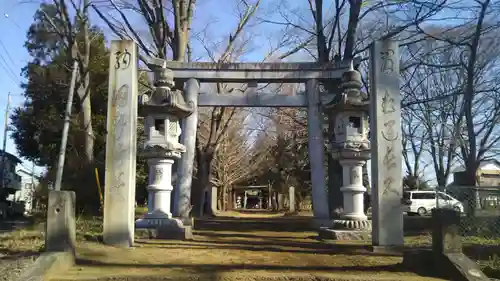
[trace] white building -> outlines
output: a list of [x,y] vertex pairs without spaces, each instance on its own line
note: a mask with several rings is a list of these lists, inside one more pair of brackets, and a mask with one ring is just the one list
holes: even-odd
[[26,171],[20,168],[17,172],[21,178],[21,186],[20,190],[16,192],[14,196],[13,201],[18,202],[23,202],[25,208],[24,212],[27,213],[31,212],[33,205],[34,192],[36,187],[39,183],[38,176],[37,176],[31,172]]
[[4,179],[3,184],[6,186],[1,186],[0,182],[0,188],[4,196],[6,196],[2,198],[8,198],[21,189],[21,178],[16,172],[16,168],[19,163],[21,163],[20,159],[14,155],[6,152],[4,156],[1,149],[0,152],[0,162],[3,156],[3,175]]

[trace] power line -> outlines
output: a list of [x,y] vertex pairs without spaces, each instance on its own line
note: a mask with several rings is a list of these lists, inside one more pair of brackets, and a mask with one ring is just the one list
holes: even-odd
[[[17,79],[15,74],[14,73],[11,68],[8,67],[8,64],[6,64],[5,60],[1,54],[0,52],[0,67],[4,70],[8,77],[14,81],[16,83],[20,83],[20,80]],[[4,64],[5,62],[5,66]]]
[[[20,84],[21,82],[13,70],[9,66],[9,64],[0,51],[0,67],[5,70],[5,71],[9,77],[10,78],[16,83]],[[0,44],[5,51],[6,54],[13,66],[16,67],[16,64],[14,60],[10,54],[7,48],[1,40],[0,39]],[[12,19],[10,18],[8,13],[7,12],[2,15],[6,18],[10,20],[15,26],[21,30],[20,26]],[[26,3],[25,1],[21,1],[8,8],[10,10],[15,6]]]
[[4,49],[6,54],[7,54],[7,56],[14,67],[16,66],[16,64],[13,59],[8,50],[0,38],[0,46]]

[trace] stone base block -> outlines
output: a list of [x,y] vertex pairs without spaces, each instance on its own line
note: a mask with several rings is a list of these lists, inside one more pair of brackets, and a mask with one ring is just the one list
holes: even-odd
[[370,250],[374,253],[388,255],[395,255],[399,256],[403,255],[404,249],[405,249],[404,246],[380,246],[374,245],[370,247]]
[[172,218],[155,219],[149,218],[144,218],[136,221],[136,232],[139,237],[145,237],[151,239],[162,239],[185,240],[189,240],[193,239],[192,226],[190,225],[183,225],[182,221],[178,219]]
[[68,252],[44,252],[37,258],[35,262],[23,271],[17,281],[46,280],[51,273],[58,273],[62,271],[65,271],[70,268],[75,264],[75,257],[72,253]]
[[322,239],[339,240],[358,240],[356,241],[370,240],[371,238],[371,231],[365,230],[339,230],[327,228],[322,227],[318,232],[319,236]]
[[70,191],[49,191],[48,196],[47,221],[46,225],[45,250],[48,252],[70,252],[74,254],[76,241],[75,203],[76,197],[74,192]]
[[330,227],[332,223],[333,222],[329,219],[322,219],[314,218],[312,221],[312,227],[315,228]]
[[194,226],[194,218],[180,218],[180,217],[177,219],[181,220],[182,224],[185,226]]
[[446,280],[463,281],[489,281],[490,279],[482,272],[477,263],[471,260],[462,253],[454,253],[442,254],[434,252],[429,249],[413,249],[404,251],[403,260],[403,265],[407,268],[418,273],[436,275],[436,277],[445,278]]
[[461,253],[449,253],[445,254],[441,257],[441,262],[438,263],[440,267],[439,268],[443,269],[446,273],[446,277],[452,278],[450,280],[463,281],[485,281],[490,279],[482,272],[477,263],[469,259],[468,257]]
[[135,227],[140,229],[143,228],[150,229],[158,227],[164,224],[179,224],[179,222],[182,226],[182,222],[178,220],[173,219],[171,214],[160,212],[154,211],[156,212],[150,212],[146,214],[135,222]]

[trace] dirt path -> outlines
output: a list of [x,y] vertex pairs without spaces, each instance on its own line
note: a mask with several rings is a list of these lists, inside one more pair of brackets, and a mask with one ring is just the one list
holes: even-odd
[[299,217],[278,217],[263,218],[249,217],[242,218],[226,217],[196,221],[196,241],[137,240],[135,249],[122,249],[104,246],[96,243],[82,243],[78,250],[78,265],[67,272],[61,272],[54,275],[52,280],[214,280],[368,280],[441,280],[432,278],[421,277],[413,273],[404,272],[400,265],[401,257],[378,256],[369,252],[365,244],[357,243],[329,244],[316,240],[316,234],[310,227],[309,218]]
[[6,281],[15,280],[21,273],[24,270],[30,266],[38,256],[38,247],[39,237],[35,237],[34,233],[24,230],[33,224],[30,220],[23,218],[16,219],[4,220],[0,221],[0,281]]

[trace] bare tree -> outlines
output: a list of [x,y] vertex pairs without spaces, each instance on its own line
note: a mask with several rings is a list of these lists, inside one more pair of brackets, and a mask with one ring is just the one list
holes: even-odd
[[[143,54],[164,59],[171,59],[175,61],[185,61],[189,53],[189,43],[190,29],[196,4],[196,0],[174,0],[170,1],[158,0],[147,1],[145,0],[103,0],[91,5],[99,16],[116,35],[120,38],[134,40],[140,48]],[[139,14],[143,20],[142,24],[138,25],[132,22],[130,15],[136,15]],[[147,35],[142,32],[143,28],[147,30]],[[145,61],[144,56],[140,55],[140,58]]]
[[63,43],[67,50],[71,55],[71,61],[77,61],[79,66],[79,72],[77,83],[77,92],[80,103],[80,123],[84,136],[85,159],[88,163],[92,163],[94,158],[94,135],[92,125],[92,121],[90,83],[91,75],[89,70],[90,52],[90,45],[92,38],[90,38],[90,19],[89,14],[90,4],[90,0],[53,0],[52,2],[56,9],[57,13],[57,18],[51,17],[43,8],[41,11],[50,25]]
[[[190,32],[192,24],[196,0],[176,0],[168,1],[156,0],[150,1],[138,0],[134,1],[128,0],[108,0],[103,4],[93,6],[98,15],[104,20],[113,32],[121,38],[134,40],[140,47],[144,55],[179,61],[191,60],[192,52],[190,41]],[[203,141],[197,139],[196,154],[197,167],[196,178],[196,185],[192,189],[193,214],[199,216],[202,212],[201,201],[206,188],[211,184],[211,166],[213,158],[218,148],[218,144],[228,127],[235,110],[230,108],[213,108],[210,113],[207,138]],[[209,47],[209,42],[203,41],[201,42],[208,56],[215,63],[226,63],[236,60],[245,50],[246,39],[244,38],[244,30],[250,23],[260,4],[261,0],[251,2],[240,0],[237,5],[238,18],[235,28],[225,39],[225,46],[221,46],[220,42]],[[139,13],[147,24],[148,33],[143,35],[135,25],[129,21],[128,13]],[[217,84],[215,90],[219,93],[229,92],[233,90],[227,85]],[[103,11],[111,9],[107,14]],[[174,22],[173,26],[168,22]]]
[[[460,52],[450,48],[447,44],[431,39],[410,45],[403,53],[407,56],[414,58],[413,62],[420,62],[408,67],[402,75],[404,82],[402,86],[402,91],[404,96],[403,119],[403,131],[404,137],[403,144],[409,146],[411,153],[404,152],[406,166],[408,171],[412,171],[411,175],[420,178],[419,174],[422,172],[420,164],[425,163],[423,157],[429,156],[438,186],[444,187],[453,167],[456,166],[457,146],[453,139],[459,132],[461,125],[461,114],[460,110],[461,100],[455,93],[460,89],[461,82],[460,77],[462,72],[459,65]],[[412,165],[408,160],[411,156],[414,160]]]
[[[415,33],[416,26],[437,13],[446,1],[383,1],[339,0],[331,1],[331,5],[326,5],[323,0],[301,2],[293,1],[281,1],[277,10],[282,20],[268,20],[269,23],[281,25],[296,40],[297,46],[289,52],[304,52],[310,54],[312,58],[320,63],[328,63],[332,61],[349,60],[358,55],[364,56],[372,40],[398,36],[408,45],[411,35]],[[328,169],[330,208],[333,216],[338,216],[342,211],[342,196],[339,189],[342,184],[341,168],[338,162],[329,155],[328,162]],[[338,83],[324,85],[329,93],[339,93]],[[328,126],[332,127],[335,125],[332,116],[329,116]],[[364,170],[364,183],[368,183],[366,165]],[[334,136],[329,134],[329,141],[333,141]]]
[[[455,4],[458,18],[461,18],[463,23],[452,26],[439,32],[430,32],[424,28],[420,28],[427,36],[448,44],[448,48],[453,48],[460,53],[459,62],[461,66],[459,90],[455,94],[460,95],[459,122],[460,126],[453,138],[456,146],[458,146],[465,165],[466,177],[464,184],[472,186],[477,185],[476,172],[480,163],[492,155],[492,151],[500,139],[497,126],[500,116],[500,108],[498,82],[498,73],[497,66],[500,53],[497,48],[500,23],[494,15],[498,12],[498,7],[489,0],[483,1],[461,1]],[[466,127],[462,129],[462,119]],[[464,10],[476,12],[471,13]]]
[[423,178],[423,170],[421,167],[422,159],[422,155],[424,151],[425,140],[426,138],[426,133],[422,125],[416,117],[414,112],[411,110],[405,110],[402,115],[403,151],[403,157],[407,172],[408,176],[415,178]]
[[219,195],[219,205],[221,210],[226,210],[232,203],[232,199],[227,196],[231,194],[233,184],[243,183],[249,180],[256,172],[260,170],[262,165],[268,156],[270,145],[271,144],[265,133],[255,134],[245,126],[251,117],[248,111],[240,111],[233,120],[220,141],[218,149],[215,154],[212,167],[213,173],[212,184],[218,187]]

